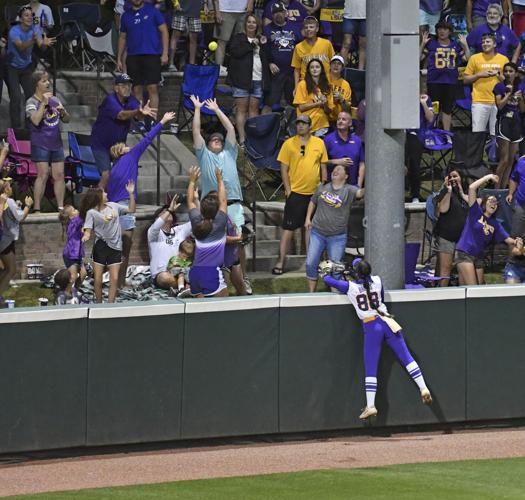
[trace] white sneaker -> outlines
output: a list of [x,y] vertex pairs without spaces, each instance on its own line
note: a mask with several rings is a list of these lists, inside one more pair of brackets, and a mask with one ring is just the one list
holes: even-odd
[[412,200],[412,203],[420,203],[420,202],[419,198],[414,197]]
[[173,64],[171,64],[170,66],[169,64],[168,71],[171,72],[176,72],[178,71],[177,67]]
[[248,277],[244,277],[243,280],[245,287],[245,288],[247,295],[253,295],[253,291],[252,288],[251,283]]
[[192,296],[191,289],[189,288],[185,288],[181,290],[180,290],[177,296],[177,298],[187,298]]
[[365,407],[359,417],[359,419],[364,420],[368,419],[369,417],[376,416],[378,413],[377,409],[374,407]]
[[421,397],[424,404],[428,405],[432,404],[433,399],[432,398],[431,394],[428,388],[427,388],[420,390]]
[[221,65],[220,68],[219,76],[222,77],[226,77],[228,73],[227,68]]

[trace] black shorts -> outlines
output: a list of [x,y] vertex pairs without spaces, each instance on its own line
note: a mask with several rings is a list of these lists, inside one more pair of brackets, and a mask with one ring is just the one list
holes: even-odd
[[6,255],[12,252],[13,253],[15,253],[15,241],[14,241],[9,245],[4,249],[4,250],[0,252],[0,255]]
[[452,112],[455,100],[458,99],[458,86],[453,84],[428,83],[427,88],[428,94],[433,102],[438,101],[439,103],[439,108],[440,112],[444,112],[446,114],[451,114]]
[[504,115],[498,117],[496,124],[496,136],[506,141],[513,143],[517,143],[521,142],[523,138],[522,133],[522,128],[521,123],[518,117],[508,117]]
[[94,263],[105,266],[110,266],[114,265],[121,264],[122,258],[122,252],[114,249],[108,246],[104,240],[99,239],[95,243],[93,247],[92,258]]
[[160,55],[135,55],[133,56],[128,56],[126,60],[127,72],[133,81],[133,85],[145,85],[158,84],[161,80],[161,70]]
[[280,103],[283,95],[287,104],[291,105],[293,101],[294,79],[293,73],[281,72],[280,72],[272,76],[269,89],[265,92],[264,99],[265,105],[272,106]]
[[305,195],[292,192],[287,198],[285,204],[283,218],[282,228],[286,230],[294,230],[303,227],[306,217],[308,206],[311,199],[311,195]]

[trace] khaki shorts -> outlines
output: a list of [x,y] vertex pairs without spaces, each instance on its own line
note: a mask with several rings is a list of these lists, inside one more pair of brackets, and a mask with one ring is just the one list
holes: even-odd
[[436,236],[434,243],[434,249],[439,253],[454,255],[456,243],[439,236]]
[[456,251],[456,257],[455,261],[456,265],[463,263],[472,263],[476,269],[484,269],[484,265],[485,263],[483,258],[476,257],[461,251]]
[[220,40],[228,42],[232,36],[237,33],[241,31],[243,21],[246,13],[221,12],[222,20],[222,24],[215,24],[215,37]]

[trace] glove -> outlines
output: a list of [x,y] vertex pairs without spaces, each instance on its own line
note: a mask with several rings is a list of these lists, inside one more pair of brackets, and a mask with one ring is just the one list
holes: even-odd
[[333,270],[334,264],[331,260],[325,260],[320,262],[318,267],[318,271],[321,277],[331,274]]

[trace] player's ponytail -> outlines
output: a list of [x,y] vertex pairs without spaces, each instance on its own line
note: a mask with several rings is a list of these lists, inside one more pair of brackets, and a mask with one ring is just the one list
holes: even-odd
[[369,304],[380,316],[393,317],[391,314],[385,313],[378,309],[378,301],[373,300],[371,294],[370,285],[371,267],[370,263],[365,260],[360,260],[355,267],[355,270],[358,278],[363,281],[363,286],[365,289]]

